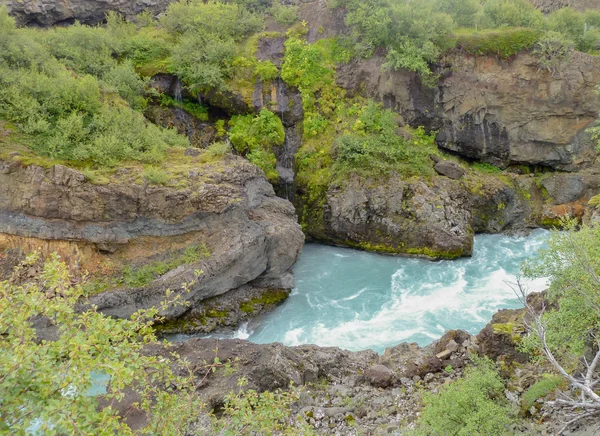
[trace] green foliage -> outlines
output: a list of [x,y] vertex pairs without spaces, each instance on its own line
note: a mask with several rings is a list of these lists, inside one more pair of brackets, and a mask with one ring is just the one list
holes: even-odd
[[433,5],[437,11],[450,15],[453,19],[456,25],[460,27],[476,27],[481,19],[481,5],[479,0],[436,0]]
[[[201,406],[194,393],[193,378],[172,373],[169,359],[142,352],[145,345],[156,342],[151,324],[158,319],[156,309],[138,311],[129,319],[119,319],[108,317],[91,309],[81,312],[73,309],[83,295],[80,285],[72,285],[66,265],[55,254],[44,264],[41,275],[18,285],[19,279],[28,276],[23,271],[41,263],[36,255],[32,255],[15,271],[14,280],[0,282],[0,382],[0,433],[7,434],[105,434],[133,435],[134,431],[125,424],[112,403],[123,399],[126,393],[140,396],[134,408],[148,418],[148,425],[134,434],[184,434]],[[57,340],[39,340],[31,319],[46,317],[57,326]],[[101,397],[95,396],[92,389],[100,376],[110,381]],[[172,304],[182,304],[175,297]]]
[[278,181],[279,175],[276,169],[276,157],[272,150],[274,146],[279,146],[283,144],[285,139],[285,133],[283,125],[280,119],[273,113],[266,109],[262,109],[258,116],[246,115],[240,115],[232,117],[229,123],[230,127],[229,133],[229,137],[235,149],[246,156],[249,160],[263,170],[268,180],[274,183]]
[[276,79],[279,75],[279,71],[275,65],[271,61],[267,60],[265,61],[259,61],[256,63],[255,72],[256,76],[260,78],[262,82],[267,82]]
[[169,175],[166,171],[161,168],[154,166],[149,166],[144,169],[143,174],[144,179],[146,179],[149,183],[159,185],[166,185],[169,181]]
[[557,71],[561,65],[567,62],[573,49],[573,43],[560,33],[554,32],[548,32],[541,37],[536,44],[533,53],[538,55],[540,66],[553,73]]
[[181,2],[171,3],[161,22],[168,31],[176,37],[177,42],[172,49],[172,55],[168,69],[180,76],[192,92],[201,92],[216,89],[223,90],[227,88],[225,84],[230,72],[230,67],[236,53],[236,43],[250,34],[261,30],[264,24],[262,18],[250,12],[240,4],[209,1],[194,0],[189,2]]
[[252,33],[262,30],[264,24],[262,18],[246,9],[242,5],[234,3],[223,3],[214,1],[190,0],[171,3],[160,23],[170,32],[181,35],[188,34],[206,34],[214,35],[224,38],[231,38],[238,42]]
[[592,12],[582,13],[570,8],[561,8],[550,14],[548,18],[548,28],[553,31],[561,33],[566,38],[574,42],[576,49],[585,52],[592,52],[597,50],[600,39],[600,22],[598,12]]
[[594,196],[588,201],[588,205],[597,209],[600,209],[600,194]]
[[223,412],[226,420],[215,421],[215,430],[218,434],[226,436],[235,436],[245,434],[268,435],[273,434],[294,436],[299,434],[309,436],[315,434],[310,426],[300,418],[293,417],[290,406],[300,398],[300,391],[292,387],[287,391],[266,392],[259,393],[252,389],[241,390],[248,382],[243,377],[239,382],[240,389],[239,393],[231,393],[227,395]]
[[203,244],[187,247],[181,254],[172,253],[167,261],[159,262],[155,262],[136,268],[129,266],[125,267],[122,272],[122,283],[128,287],[135,288],[144,286],[152,282],[153,280],[169,271],[186,264],[193,264],[210,257],[210,250]]
[[[427,75],[431,73],[427,64],[436,60],[442,50],[446,48],[446,42],[453,29],[453,20],[449,15],[442,13],[434,3],[429,1],[411,1],[395,2],[384,0],[370,0],[366,1],[348,0],[345,4],[348,11],[346,18],[346,24],[352,28],[354,36],[357,41],[357,51],[369,56],[375,48],[381,46],[387,48],[389,56],[386,66],[393,69],[404,68]],[[452,7],[450,3],[446,6]]]
[[281,24],[292,24],[297,21],[298,17],[297,16],[298,7],[291,5],[282,5],[279,1],[275,1],[273,5],[270,10],[271,14],[276,21]]
[[160,97],[160,104],[163,106],[180,108],[196,118],[201,121],[208,121],[209,119],[208,107],[198,103],[197,101],[191,101],[187,99],[183,99],[182,101],[177,101],[171,97],[163,93]]
[[506,435],[511,434],[508,427],[513,420],[510,409],[504,396],[504,384],[497,371],[489,360],[478,360],[477,365],[467,368],[463,377],[443,387],[438,394],[426,393],[423,398],[425,406],[421,414],[417,434],[428,435],[469,436],[478,435],[485,436]]
[[434,136],[427,136],[422,128],[414,131],[411,139],[406,139],[396,133],[398,128],[395,118],[395,114],[389,110],[383,110],[379,104],[370,101],[359,110],[356,121],[352,127],[352,132],[339,137],[337,141],[337,158],[333,170],[341,175],[349,172],[360,173],[366,177],[375,177],[395,172],[405,177],[426,173],[431,166],[429,156],[437,151],[433,144]]
[[[146,104],[141,94],[145,82],[135,75],[129,63],[117,64],[112,57],[114,53],[109,37],[99,29],[75,26],[64,33],[59,29],[48,32],[47,39],[57,44],[53,49],[58,58],[51,53],[50,48],[33,37],[34,31],[27,29],[16,29],[4,9],[0,9],[2,26],[0,30],[0,117],[15,122],[22,131],[31,137],[31,146],[36,152],[57,159],[72,161],[85,161],[98,166],[113,166],[124,160],[135,160],[145,162],[159,162],[169,147],[188,145],[187,139],[170,130],[163,129],[147,122],[141,113],[134,111],[119,98],[110,94],[110,90],[118,92],[135,108],[141,108]],[[84,44],[69,38],[93,39],[94,32],[99,32],[99,42],[90,45],[97,53],[90,53]],[[78,73],[68,70],[63,62]],[[102,76],[100,80],[91,74]]]
[[321,40],[314,44],[310,44],[296,37],[290,37],[285,44],[286,49],[281,71],[281,77],[287,84],[298,87],[302,97],[304,116],[303,130],[305,138],[314,137],[324,132],[329,124],[329,120],[340,106],[344,94],[342,89],[335,85],[335,65],[339,62],[348,61],[350,57],[349,52],[338,44],[338,40],[332,39]]
[[279,179],[279,174],[276,168],[276,164],[277,162],[275,154],[273,152],[264,150],[259,148],[256,148],[246,155],[249,161],[256,165],[263,170],[268,181],[272,183],[277,183]]
[[230,121],[229,137],[233,145],[238,152],[243,153],[259,148],[265,149],[269,149],[274,146],[278,146],[282,145],[285,139],[285,132],[281,120],[273,113],[266,109],[262,109],[258,116],[246,115],[233,116]]
[[542,28],[544,22],[544,17],[543,13],[527,0],[486,0],[483,5],[483,18],[482,27],[492,28],[515,27]]
[[512,29],[506,29],[475,31],[463,31],[455,33],[456,46],[467,53],[475,55],[489,55],[496,56],[502,59],[508,59],[523,50],[532,49],[540,39],[540,32],[534,29],[522,28],[516,28]]
[[538,381],[528,388],[528,389],[521,397],[521,409],[523,413],[527,413],[531,408],[535,402],[537,400],[546,396],[554,391],[558,387],[565,384],[565,379],[561,376],[549,374],[544,374],[542,379]]
[[482,162],[472,162],[471,167],[477,171],[490,174],[493,174],[502,172],[502,169],[488,163]]
[[[567,231],[553,232],[548,242],[548,248],[540,251],[540,256],[525,263],[522,269],[527,277],[547,277],[550,283],[547,293],[547,297],[551,303],[557,304],[558,309],[546,311],[542,319],[546,326],[548,345],[556,357],[568,368],[577,364],[579,358],[586,348],[589,333],[600,329],[600,279],[600,226],[590,227],[584,225],[577,231],[574,223],[564,223]],[[524,347],[527,351],[534,352],[540,347],[539,340],[535,335],[529,335],[524,342]]]

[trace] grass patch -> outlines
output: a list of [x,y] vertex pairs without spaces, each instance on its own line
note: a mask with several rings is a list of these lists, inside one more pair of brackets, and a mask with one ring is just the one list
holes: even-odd
[[472,169],[473,169],[479,172],[487,174],[497,174],[502,172],[503,170],[495,166],[488,163],[482,162],[475,162],[470,165]]
[[534,29],[524,28],[512,28],[508,29],[498,29],[477,31],[473,29],[462,29],[456,32],[453,37],[457,48],[471,55],[486,55],[495,56],[502,59],[507,59],[512,57],[521,51],[532,49],[543,34],[539,31]]
[[171,270],[183,265],[195,263],[205,259],[209,258],[211,254],[207,247],[203,244],[199,244],[185,249],[180,255],[172,257],[167,261],[155,262],[136,268],[127,265],[122,272],[122,282],[125,286],[132,287],[141,287],[147,285],[160,276]]

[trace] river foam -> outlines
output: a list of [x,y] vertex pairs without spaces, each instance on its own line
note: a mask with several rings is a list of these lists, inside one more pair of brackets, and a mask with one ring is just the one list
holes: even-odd
[[[234,335],[258,343],[281,342],[287,345],[316,344],[323,346],[336,346],[351,350],[373,349],[378,352],[404,341],[416,342],[424,346],[451,329],[463,329],[476,334],[498,309],[520,307],[519,301],[509,284],[517,279],[522,261],[535,255],[545,244],[549,232],[538,230],[526,237],[511,237],[500,235],[478,235],[475,239],[473,257],[449,261],[429,261],[421,259],[384,256],[365,252],[316,244],[307,244],[294,269],[297,285],[286,302],[256,322],[244,326]],[[525,282],[531,292],[545,289],[546,283],[544,279]]]

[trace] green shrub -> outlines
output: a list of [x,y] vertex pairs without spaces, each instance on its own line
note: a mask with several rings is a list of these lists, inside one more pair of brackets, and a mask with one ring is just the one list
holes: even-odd
[[282,145],[285,139],[285,132],[281,120],[272,112],[266,109],[262,109],[258,116],[246,115],[233,116],[230,121],[229,137],[233,145],[238,152],[243,153],[249,152],[259,148],[269,150],[274,146],[278,146]]
[[597,49],[600,42],[600,30],[599,32],[600,21],[597,13],[583,13],[570,8],[561,8],[551,13],[548,17],[548,28],[553,31],[560,33],[573,42],[578,50],[586,52],[591,52]]
[[153,184],[162,185],[166,185],[169,181],[169,175],[166,171],[161,168],[153,166],[150,166],[145,168],[143,172],[143,176],[149,183]]
[[561,34],[556,32],[548,32],[539,39],[535,46],[534,52],[539,58],[539,63],[541,67],[546,69],[552,73],[559,69],[561,65],[568,61],[570,55],[573,49],[573,42],[569,40]]
[[220,157],[225,155],[231,152],[231,146],[227,143],[223,141],[219,141],[212,144],[208,147],[207,152],[210,156],[215,157]]
[[255,72],[256,76],[260,78],[264,82],[271,81],[275,79],[279,76],[279,71],[275,65],[271,61],[267,60],[265,61],[259,61],[256,63]]
[[528,389],[521,397],[521,407],[522,413],[527,413],[531,408],[535,402],[535,401],[548,395],[561,385],[567,383],[563,376],[544,374],[543,378],[532,385]]
[[[113,318],[95,310],[73,309],[84,297],[81,286],[69,274],[68,268],[55,253],[42,265],[38,254],[28,256],[15,272],[14,279],[0,282],[0,330],[3,336],[0,345],[0,392],[2,392],[0,430],[1,434],[113,434],[130,435],[137,431],[141,434],[187,434],[202,405],[195,392],[194,381],[186,369],[178,376],[173,372],[171,357],[185,369],[188,365],[173,354],[166,358],[145,352],[149,343],[158,344],[152,325],[158,318],[158,309],[140,310],[127,319]],[[143,429],[132,430],[119,411],[110,405],[122,400],[124,395],[133,395],[140,401],[129,410],[145,415],[147,419]],[[40,340],[32,321],[36,318],[50,319],[56,327],[56,336],[52,341]],[[38,276],[30,277],[22,272],[33,269],[40,271]],[[105,391],[100,397],[94,393],[104,381]],[[170,299],[166,304],[182,304]]]
[[494,28],[513,27],[525,27],[538,29],[543,27],[545,19],[543,13],[532,5],[528,0],[485,0],[483,7],[482,27]]
[[486,436],[507,435],[512,434],[507,427],[515,420],[511,415],[511,410],[504,395],[504,384],[497,371],[489,360],[479,360],[475,366],[467,368],[463,377],[447,385],[443,386],[438,394],[425,393],[423,398],[425,406],[421,414],[417,433],[424,435],[469,436],[477,435]]
[[229,38],[239,41],[250,34],[262,30],[264,23],[261,17],[249,11],[242,5],[234,3],[224,3],[213,1],[192,0],[188,2],[177,2],[171,3],[161,20],[161,24],[170,32],[179,34],[194,33],[210,35],[214,35],[224,39]]
[[299,435],[310,436],[315,434],[311,427],[300,417],[292,415],[291,405],[300,399],[300,390],[291,386],[289,391],[264,392],[260,393],[252,389],[241,390],[248,383],[244,377],[238,381],[240,388],[239,393],[230,393],[226,396],[223,411],[224,419],[214,421],[215,434],[230,435],[252,434],[261,435],[273,434],[293,436]]
[[107,90],[113,90],[121,96],[134,110],[143,110],[147,105],[147,100],[143,97],[147,83],[147,80],[142,79],[136,72],[132,62],[127,60],[122,63],[115,66],[102,76],[102,83]]
[[270,10],[271,14],[278,23],[283,24],[292,24],[298,20],[297,13],[298,7],[290,5],[282,5],[279,1],[275,1],[273,5]]
[[[560,363],[568,370],[575,369],[581,360],[581,356],[589,345],[590,337],[600,326],[600,315],[597,309],[600,305],[600,286],[597,279],[600,275],[600,226],[578,226],[577,222],[563,222],[566,231],[553,231],[545,249],[540,250],[538,256],[525,262],[522,268],[525,276],[533,278],[543,277],[548,279],[550,284],[546,294],[549,302],[558,306],[557,310],[547,310],[542,317],[546,330],[546,337],[548,346]],[[540,354],[540,339],[532,334],[524,338],[523,349],[534,355]]]
[[279,179],[279,174],[276,168],[276,157],[273,152],[267,151],[257,148],[248,153],[246,157],[249,161],[256,165],[263,170],[268,181],[272,183],[277,183]]

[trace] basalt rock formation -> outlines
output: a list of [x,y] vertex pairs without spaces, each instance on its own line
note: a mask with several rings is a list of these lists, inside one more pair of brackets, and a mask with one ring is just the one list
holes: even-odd
[[558,170],[573,171],[592,165],[596,157],[596,143],[585,130],[596,120],[600,100],[595,90],[600,83],[600,58],[580,53],[574,53],[569,63],[554,75],[540,68],[534,56],[523,53],[508,61],[489,56],[468,56],[455,52],[444,57],[440,66],[445,73],[436,89],[422,85],[416,74],[406,71],[381,72],[382,57],[374,57],[365,61],[356,61],[339,69],[338,83],[354,93],[361,92],[382,101],[384,105],[400,113],[409,125],[420,125],[439,131],[436,140],[440,147],[469,159],[487,162],[502,167],[513,165],[542,166]]
[[114,11],[128,18],[132,18],[139,13],[146,11],[156,14],[164,11],[173,0],[136,0],[132,1],[122,0],[71,0],[67,2],[52,0],[8,0],[4,2],[11,14],[16,18],[18,23],[24,25],[48,27],[54,25],[72,24],[77,21],[87,24],[97,24],[104,21],[109,11]]
[[[268,291],[292,289],[294,280],[290,271],[305,240],[290,202],[277,197],[259,169],[241,158],[227,156],[218,162],[202,163],[197,150],[191,148],[178,188],[152,185],[139,180],[137,169],[119,169],[107,185],[94,185],[79,171],[59,165],[48,168],[20,163],[17,156],[0,162],[0,247],[3,252],[38,249],[45,253],[56,251],[77,271],[86,271],[110,285],[108,289],[90,298],[90,302],[109,315],[125,317],[142,308],[157,307],[164,298],[166,289],[180,292],[189,305],[169,307],[162,312],[169,319],[177,318],[186,312],[202,306],[202,301],[244,287],[240,304],[247,297],[260,311],[257,289]],[[171,264],[171,269],[129,286],[118,277],[121,273],[155,266],[162,263]],[[200,247],[194,255],[182,258],[190,247]],[[189,284],[187,291],[181,290],[184,283]],[[172,259],[186,259],[175,264]]]

